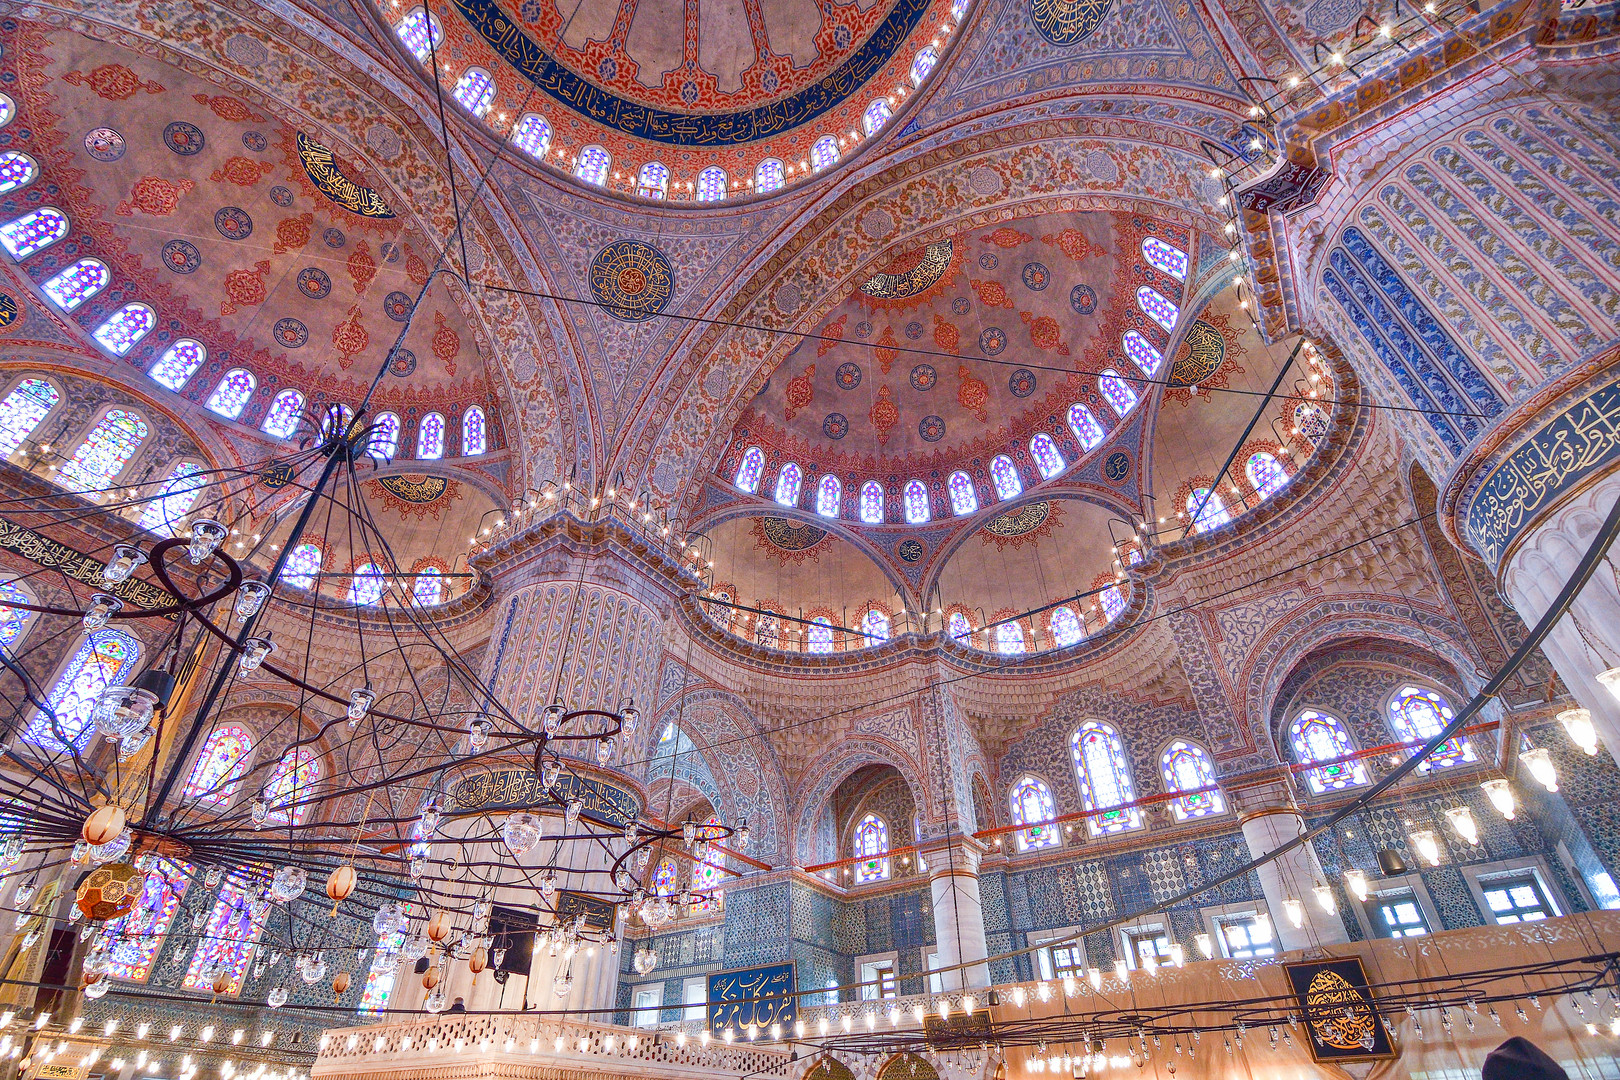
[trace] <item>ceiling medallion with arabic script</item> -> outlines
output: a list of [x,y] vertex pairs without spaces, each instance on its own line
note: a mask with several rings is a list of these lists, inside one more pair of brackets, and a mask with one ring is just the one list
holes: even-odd
[[860,286],[860,292],[870,298],[888,300],[914,297],[935,285],[953,264],[954,244],[950,238],[926,245],[915,264],[902,270],[876,273]]
[[462,498],[458,483],[445,477],[423,474],[398,474],[367,480],[372,497],[379,500],[388,509],[394,510],[404,516],[422,518],[429,515],[436,521],[444,507]]
[[827,535],[826,531],[815,526],[785,518],[773,517],[763,517],[762,526],[766,539],[775,546],[785,551],[803,551],[814,547],[822,541]]
[[360,216],[375,218],[393,218],[395,214],[377,191],[353,181],[342,172],[331,149],[311,139],[302,132],[297,132],[296,146],[300,161],[308,177],[318,190],[334,203]]
[[1055,45],[1066,46],[1078,44],[1093,33],[1109,10],[1111,0],[1030,0],[1030,18],[1040,35]]
[[1225,340],[1217,328],[1200,319],[1193,322],[1177,352],[1167,385],[1172,388],[1197,386],[1208,382],[1210,376],[1217,372],[1226,353]]
[[590,288],[607,313],[617,319],[628,322],[640,322],[652,318],[666,307],[673,293],[673,267],[661,251],[639,240],[621,239],[604,247],[592,261],[589,272]]
[[982,527],[988,532],[1001,537],[1018,537],[1030,533],[1045,523],[1051,511],[1051,504],[1047,500],[1030,503],[991,519]]

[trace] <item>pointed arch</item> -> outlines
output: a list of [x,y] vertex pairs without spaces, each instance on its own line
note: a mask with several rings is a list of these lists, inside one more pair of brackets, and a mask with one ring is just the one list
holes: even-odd
[[1012,824],[1025,826],[1014,835],[1018,851],[1022,852],[1060,846],[1063,840],[1055,822],[1057,811],[1051,788],[1045,781],[1031,774],[1025,774],[1014,784],[1009,793],[1010,820]]
[[54,751],[83,750],[94,733],[91,715],[100,693],[108,687],[125,685],[133,675],[141,657],[140,645],[133,636],[119,629],[104,628],[85,636],[57,677],[45,702],[58,721],[54,727],[46,713],[37,711],[24,733],[25,740],[44,749]]
[[1088,819],[1088,826],[1093,837],[1140,828],[1143,822],[1140,809],[1130,805],[1136,799],[1129,761],[1123,742],[1116,729],[1101,720],[1085,720],[1071,737],[1071,752],[1085,810],[1104,811]]
[[240,780],[246,771],[254,742],[253,734],[242,724],[229,723],[218,726],[209,734],[197,756],[182,791],[182,797],[202,803],[218,806],[228,805],[233,799]]
[[[1171,742],[1160,756],[1160,769],[1165,792],[1195,791],[1200,788],[1211,787],[1217,783],[1213,761],[1202,745],[1179,739]],[[1170,807],[1178,822],[1215,815],[1225,812],[1223,794],[1217,789],[1178,797],[1170,800]]]

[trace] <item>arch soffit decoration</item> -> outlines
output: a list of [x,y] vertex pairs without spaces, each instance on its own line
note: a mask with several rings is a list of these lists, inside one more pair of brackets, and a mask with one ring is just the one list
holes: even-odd
[[801,866],[814,859],[815,855],[808,847],[814,833],[813,820],[840,785],[859,769],[873,764],[892,767],[906,783],[916,811],[926,819],[933,811],[932,802],[926,798],[928,788],[914,763],[897,747],[881,736],[864,733],[858,749],[845,745],[836,745],[826,753],[810,762],[800,772],[801,777],[816,776],[816,782],[794,808],[793,821],[794,826],[793,847],[794,857]]

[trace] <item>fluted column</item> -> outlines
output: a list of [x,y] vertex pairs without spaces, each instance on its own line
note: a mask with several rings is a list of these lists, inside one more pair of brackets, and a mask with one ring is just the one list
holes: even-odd
[[[925,851],[928,868],[938,964],[942,969],[985,959],[987,951],[978,876],[979,864],[984,848],[972,837],[954,837],[945,844]],[[941,972],[942,986],[948,990],[984,987],[990,984],[988,965],[978,964],[961,970]]]
[[[1312,845],[1306,844],[1260,866],[1257,872],[1281,950],[1289,951],[1350,941],[1341,915],[1322,909],[1311,891],[1316,884],[1328,884]],[[1239,809],[1241,828],[1252,859],[1264,857],[1299,836],[1306,829],[1301,813],[1290,804],[1286,788],[1281,784],[1269,784],[1243,792]],[[1301,927],[1295,927],[1286,913],[1285,900],[1300,900],[1305,914]]]

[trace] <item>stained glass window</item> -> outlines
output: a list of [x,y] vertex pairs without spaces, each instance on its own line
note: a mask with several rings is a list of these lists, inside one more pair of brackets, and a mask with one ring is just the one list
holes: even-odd
[[966,615],[959,611],[952,611],[948,620],[948,632],[951,638],[964,645],[971,645],[971,625]]
[[839,157],[839,150],[837,139],[831,135],[823,135],[813,144],[810,157],[812,168],[818,172],[831,166],[837,162]]
[[116,356],[124,356],[156,326],[156,316],[153,310],[145,304],[131,303],[122,307],[92,332],[95,339]]
[[396,31],[400,39],[419,61],[428,62],[432,51],[443,44],[443,32],[438,19],[423,8],[417,8],[406,15],[397,26]]
[[430,412],[423,417],[419,425],[417,452],[417,458],[423,460],[433,460],[441,458],[444,452],[445,427],[442,415],[436,412]]
[[808,629],[808,652],[818,654],[827,654],[833,652],[834,634],[830,621],[825,617],[819,616],[813,619]]
[[920,87],[938,61],[938,51],[930,45],[925,47],[916,54],[910,68],[910,78],[913,85]]
[[1107,400],[1118,416],[1123,417],[1138,403],[1137,395],[1130,385],[1112,369],[1105,369],[1098,377],[1098,388],[1103,397]]
[[1118,734],[1111,726],[1096,720],[1086,720],[1071,738],[1071,750],[1081,790],[1084,809],[1105,811],[1088,819],[1091,835],[1096,836],[1137,828],[1142,824],[1140,810],[1123,805],[1135,801],[1134,788],[1124,746]]
[[886,880],[890,877],[889,842],[888,827],[886,821],[878,815],[869,813],[860,820],[853,835],[853,856],[860,860],[855,866],[855,884],[861,884]]
[[397,452],[400,427],[399,417],[391,412],[381,412],[374,418],[367,446],[367,453],[374,458],[383,459],[392,459]]
[[823,476],[817,487],[816,510],[821,517],[836,518],[840,512],[841,498],[841,484],[837,477],[831,474]]
[[716,166],[712,166],[700,171],[696,187],[697,201],[702,202],[720,201],[725,198],[727,191],[727,176],[724,170]]
[[[1170,744],[1161,756],[1160,763],[1165,792],[1190,791],[1205,787],[1212,787],[1217,782],[1214,766],[1207,752],[1197,745],[1178,739]],[[1178,822],[1223,813],[1224,802],[1219,789],[1173,798],[1169,804]]]
[[240,416],[256,388],[256,381],[253,375],[244,368],[233,368],[225,374],[205,404],[208,409],[227,419],[234,419]]
[[232,800],[239,780],[246,771],[254,740],[251,733],[242,725],[228,724],[214,729],[205,741],[183,789],[183,798],[224,806]]
[[1122,589],[1117,585],[1112,585],[1103,589],[1098,596],[1104,611],[1106,620],[1110,623],[1123,612],[1125,607],[1125,599]]
[[0,242],[19,261],[65,237],[70,227],[68,218],[56,208],[47,206],[36,209],[0,226]]
[[588,183],[602,185],[606,183],[611,165],[611,158],[608,152],[601,146],[593,144],[584,148],[580,153],[576,163],[575,173],[578,178]]
[[425,607],[441,604],[443,597],[443,573],[436,567],[428,566],[417,570],[413,585],[413,596],[418,604]]
[[1062,472],[1066,465],[1051,436],[1043,431],[1032,437],[1030,448],[1031,455],[1043,477],[1050,478]]
[[115,409],[108,412],[95,426],[76,450],[73,457],[59,472],[68,489],[77,492],[102,491],[112,484],[148,435],[147,424],[133,413]]
[[907,522],[913,524],[927,523],[931,516],[929,499],[926,485],[919,479],[914,479],[908,482],[903,492],[904,511]]
[[1010,458],[1004,455],[998,455],[991,461],[990,472],[998,498],[1008,499],[1018,496],[1022,491],[1022,483],[1017,470]]
[[538,159],[543,159],[549,150],[552,133],[549,124],[544,117],[530,112],[522,117],[512,137],[512,142],[521,150]]
[[997,652],[1006,655],[1014,655],[1023,654],[1026,650],[1023,632],[1019,624],[1015,621],[1009,621],[998,624],[995,629],[995,635]]
[[148,502],[137,523],[144,529],[168,537],[175,535],[175,526],[189,513],[206,481],[200,478],[192,479],[202,472],[202,466],[192,461],[181,461],[173,467],[160,486],[155,498]]
[[98,260],[86,258],[78,260],[44,282],[41,288],[64,312],[72,312],[88,298],[105,288],[110,279],[110,273],[105,264]]
[[951,11],[951,19],[960,21],[965,14],[972,0],[952,0]]
[[0,94],[0,128],[5,127],[16,117],[17,111],[14,101],[8,95]]
[[757,447],[750,447],[744,454],[734,479],[734,484],[739,490],[751,494],[757,492],[764,465],[764,453]]
[[[696,901],[691,908],[691,914],[707,914],[718,910],[723,905],[721,891],[725,856],[718,843],[712,843],[708,846],[704,859],[694,864],[692,868],[692,887],[694,892],[710,895],[710,899]],[[703,824],[708,827],[722,827],[719,817],[711,814]],[[712,834],[718,836],[718,828]]]
[[789,462],[780,469],[775,487],[774,498],[778,504],[790,507],[797,505],[802,481],[802,472],[796,463]]
[[861,628],[865,636],[864,645],[868,647],[884,643],[890,638],[890,616],[875,608],[867,610],[862,620]]
[[860,511],[862,521],[868,523],[882,523],[884,519],[884,492],[881,484],[876,481],[867,481],[861,488]]
[[363,606],[375,606],[380,603],[385,587],[385,578],[380,568],[368,561],[357,566],[353,572],[348,597],[350,603]]
[[212,993],[214,976],[221,972],[227,976],[224,995],[233,996],[240,993],[255,941],[262,929],[262,920],[253,918],[245,889],[233,876],[226,879],[206,923],[183,982],[186,989]]
[[863,128],[867,136],[872,136],[882,129],[892,115],[891,107],[885,98],[880,97],[873,100],[866,109],[863,118]]
[[1347,729],[1339,719],[1329,714],[1308,708],[1299,714],[1289,727],[1289,740],[1296,759],[1299,763],[1334,762],[1305,772],[1311,791],[1317,794],[1365,784],[1369,780],[1364,766],[1359,760],[1335,761],[1355,752]]
[[60,392],[45,379],[27,378],[18,383],[0,403],[0,452],[9,455],[17,450],[60,399]]
[[148,372],[152,379],[171,391],[179,392],[204,361],[207,349],[200,343],[192,339],[179,339],[170,346]]
[[1106,435],[1105,430],[1086,406],[1078,403],[1071,406],[1068,415],[1068,423],[1076,438],[1087,451],[1094,449],[1102,442]]
[[316,786],[322,775],[322,769],[318,759],[310,748],[303,746],[286,751],[277,763],[262,793],[268,807],[268,820],[277,824],[301,824],[307,816]]
[[651,892],[656,896],[668,897],[676,895],[679,890],[678,872],[674,859],[666,855],[656,865],[651,884]]
[[38,176],[38,168],[34,160],[27,155],[17,151],[6,151],[0,154],[0,195],[30,184]]
[[406,939],[403,931],[391,930],[379,936],[365,982],[363,986],[357,1012],[363,1015],[374,1015],[382,1012],[387,1006],[396,982],[398,971],[397,959]]
[[978,502],[973,481],[965,472],[957,471],[950,475],[947,482],[953,513],[960,516],[977,512]]
[[1146,376],[1153,376],[1162,362],[1162,354],[1138,330],[1132,329],[1123,334],[1122,343],[1125,352]]
[[1245,466],[1245,472],[1250,482],[1263,501],[1286,485],[1289,478],[1280,461],[1271,452],[1259,451],[1250,456]]
[[756,620],[754,628],[754,637],[756,642],[764,647],[776,648],[779,644],[781,633],[781,625],[779,617],[774,614],[760,614]]
[[1196,511],[1197,517],[1193,524],[1193,531],[1199,533],[1210,531],[1229,523],[1232,519],[1219,494],[1206,487],[1197,487],[1188,495],[1186,503],[1186,513],[1190,518]]
[[496,93],[496,87],[489,73],[480,68],[474,67],[466,70],[452,89],[452,96],[466,109],[475,116],[481,117],[486,113],[493,101]]
[[35,613],[11,605],[22,604],[31,604],[36,602],[20,589],[8,582],[0,582],[0,648],[10,649],[20,637]]
[[295,547],[289,555],[284,565],[281,580],[289,584],[308,590],[315,590],[322,563],[322,551],[316,544],[305,542]]
[[669,170],[661,162],[653,161],[644,164],[639,171],[637,185],[637,194],[645,198],[665,199],[669,177]]
[[487,452],[487,424],[484,412],[479,406],[471,406],[464,412],[462,424],[463,432],[463,456],[478,456]]
[[1146,237],[1142,243],[1142,252],[1145,259],[1153,266],[1178,280],[1185,281],[1188,269],[1188,257],[1185,252],[1155,237]]
[[1150,286],[1143,285],[1137,289],[1137,303],[1146,314],[1167,331],[1173,330],[1179,315],[1179,308]]
[[767,158],[759,163],[755,171],[754,184],[756,192],[761,193],[773,192],[781,188],[785,181],[783,162],[775,158]]
[[141,897],[132,911],[105,924],[102,935],[110,943],[108,977],[138,983],[147,981],[194,870],[190,863],[172,860],[164,856],[155,856],[155,862],[145,876]]
[[1050,630],[1053,640],[1058,647],[1066,647],[1080,642],[1085,636],[1083,624],[1074,610],[1067,606],[1061,606],[1053,610],[1050,621]]
[[[61,673],[45,702],[58,720],[54,729],[45,712],[37,712],[23,735],[27,741],[48,750],[63,751],[69,743],[81,751],[94,733],[88,722],[97,697],[108,686],[123,685],[134,672],[140,656],[140,647],[133,637],[121,630],[106,628],[94,632],[84,638]],[[58,729],[67,742],[57,736]]]
[[320,409],[320,434],[323,439],[331,438],[335,432],[348,433],[354,416],[353,408],[344,403],[329,403]]
[[[1445,699],[1433,690],[1406,684],[1388,702],[1391,727],[1399,740],[1410,745],[1424,744],[1439,734],[1454,718],[1455,714]],[[1467,737],[1455,736],[1442,743],[1418,767],[1424,772],[1433,767],[1448,768],[1460,763],[1470,763],[1478,759]]]
[[1057,817],[1055,801],[1049,787],[1042,780],[1026,774],[1013,786],[1009,797],[1011,820],[1012,824],[1028,826],[1015,833],[1019,852],[1059,846],[1061,839],[1053,819]]

